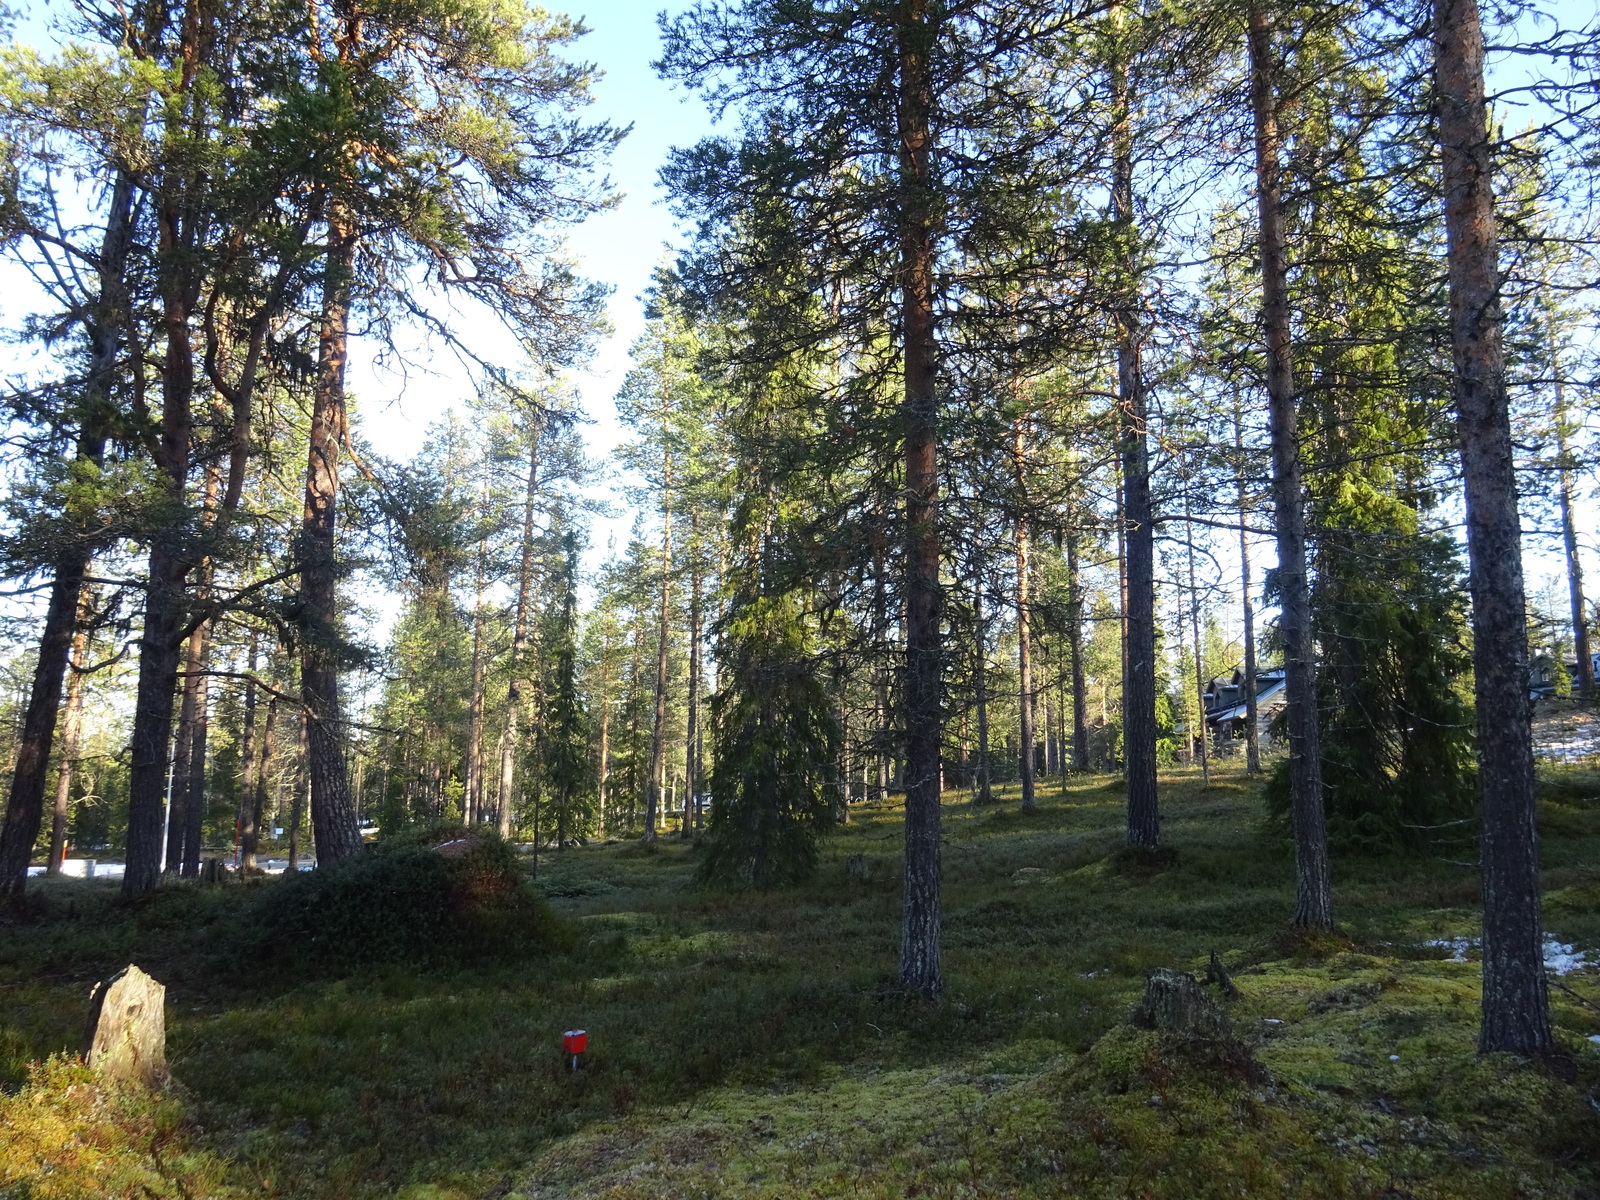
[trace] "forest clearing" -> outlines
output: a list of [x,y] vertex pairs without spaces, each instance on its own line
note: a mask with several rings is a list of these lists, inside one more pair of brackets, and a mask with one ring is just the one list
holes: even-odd
[[56,0],[0,24],[0,664],[0,1197],[1112,1196],[1600,1197],[1600,608],[1593,597],[1600,469],[1600,0],[1318,0],[669,0],[652,23],[628,0],[565,15],[524,0]]
[[[130,1115],[124,1136],[96,1132],[106,1113],[76,1111],[62,1092],[83,1077],[58,1067],[5,1101],[0,1181],[22,1178],[30,1152],[60,1168],[21,1196],[93,1196],[83,1178],[147,1179],[156,1195],[224,1196],[479,1197],[1101,1196],[1574,1197],[1598,1185],[1600,1037],[1600,771],[1557,768],[1541,799],[1548,933],[1589,953],[1551,998],[1559,1056],[1541,1070],[1475,1052],[1480,963],[1458,960],[1448,943],[1478,933],[1476,871],[1441,859],[1396,856],[1341,865],[1334,882],[1345,921],[1338,935],[1286,935],[1281,917],[1291,898],[1288,841],[1264,828],[1256,787],[1238,771],[1220,772],[1209,789],[1189,770],[1161,777],[1172,860],[1143,865],[1123,849],[1118,781],[1090,776],[1047,788],[1038,814],[1020,815],[1012,787],[992,809],[945,797],[948,992],[930,1003],[895,987],[898,811],[864,806],[828,842],[815,883],[756,895],[693,886],[693,845],[665,836],[651,853],[631,843],[544,854],[539,885],[574,934],[562,952],[424,972],[390,965],[312,982],[247,986],[214,960],[227,951],[213,933],[246,886],[176,888],[131,913],[114,909],[114,888],[64,882],[41,901],[50,916],[12,935],[0,974],[9,1087],[28,1061],[74,1044],[89,982],[132,957],[168,983],[176,1099],[162,1116]],[[1203,974],[1215,950],[1241,995],[1220,1002],[1261,1072],[1220,1067],[1172,1038],[1126,1025],[1149,969],[1170,965]],[[591,1048],[577,1073],[568,1072],[559,1033],[577,1023],[589,1029]],[[70,1131],[83,1140],[71,1150],[30,1140]],[[865,880],[846,871],[857,853],[872,864]]]

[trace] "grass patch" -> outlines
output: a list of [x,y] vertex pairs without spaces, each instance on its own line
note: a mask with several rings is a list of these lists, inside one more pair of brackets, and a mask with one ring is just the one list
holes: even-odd
[[[984,809],[953,793],[945,806],[945,997],[928,1005],[895,987],[899,904],[899,810],[863,808],[822,845],[815,881],[762,893],[695,887],[693,846],[668,834],[648,853],[626,842],[542,854],[535,885],[567,934],[553,943],[470,958],[428,954],[313,963],[254,952],[230,932],[295,886],[267,880],[227,889],[174,886],[130,907],[109,887],[72,881],[44,887],[31,915],[0,930],[0,1062],[12,1104],[71,1115],[69,1067],[28,1083],[28,1065],[76,1048],[89,984],[133,960],[169,986],[170,1061],[179,1086],[158,1120],[195,1163],[186,1195],[405,1197],[936,1196],[1571,1196],[1596,1186],[1600,1012],[1559,991],[1552,997],[1564,1062],[1548,1072],[1475,1055],[1479,966],[1427,941],[1477,935],[1475,865],[1412,856],[1336,863],[1337,936],[1284,935],[1293,900],[1290,847],[1263,829],[1256,780],[1218,768],[1211,788],[1185,770],[1161,778],[1164,836],[1177,853],[1152,866],[1123,855],[1124,795],[1101,776],[1041,788],[1042,812],[1023,817],[1014,786]],[[1268,1075],[1264,1084],[1220,1071],[1123,1022],[1153,966],[1201,971],[1215,949],[1241,991],[1228,1016]],[[1576,819],[1547,829],[1548,930],[1583,949],[1600,949],[1600,832]],[[572,1026],[590,1031],[584,1069],[567,1071],[558,1037]],[[1580,971],[1563,982],[1600,1004],[1600,974]],[[864,880],[845,869],[857,853],[872,862]],[[1545,795],[1543,803],[1587,813],[1586,804]],[[0,1154],[21,1152],[8,1125]]]

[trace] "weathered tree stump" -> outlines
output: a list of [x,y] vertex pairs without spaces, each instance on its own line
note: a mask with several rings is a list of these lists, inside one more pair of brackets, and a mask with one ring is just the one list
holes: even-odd
[[849,878],[857,882],[869,882],[872,876],[872,864],[865,854],[851,854],[846,861],[846,871]]
[[213,885],[221,883],[226,879],[228,871],[224,861],[217,857],[203,859],[201,871],[201,883]]
[[88,1025],[87,1064],[109,1083],[130,1084],[152,1089],[162,1086],[168,1077],[165,1055],[164,1010],[165,987],[132,964],[97,985],[92,993]]
[[1129,1022],[1138,1027],[1183,1036],[1232,1041],[1232,1034],[1227,1018],[1192,975],[1158,967],[1149,975],[1144,993]]

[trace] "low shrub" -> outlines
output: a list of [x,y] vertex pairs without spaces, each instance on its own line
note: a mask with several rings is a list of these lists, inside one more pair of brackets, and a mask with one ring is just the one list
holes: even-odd
[[571,938],[558,917],[530,886],[514,848],[494,836],[477,832],[431,847],[421,844],[381,845],[348,859],[269,885],[239,911],[229,958],[245,966],[292,967],[321,973],[380,963],[441,964],[562,949]]

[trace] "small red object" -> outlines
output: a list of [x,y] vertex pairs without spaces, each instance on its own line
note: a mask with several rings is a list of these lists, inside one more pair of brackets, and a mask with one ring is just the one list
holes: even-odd
[[586,1049],[587,1043],[587,1033],[583,1030],[568,1030],[563,1035],[563,1047],[568,1054],[575,1055],[583,1053]]

